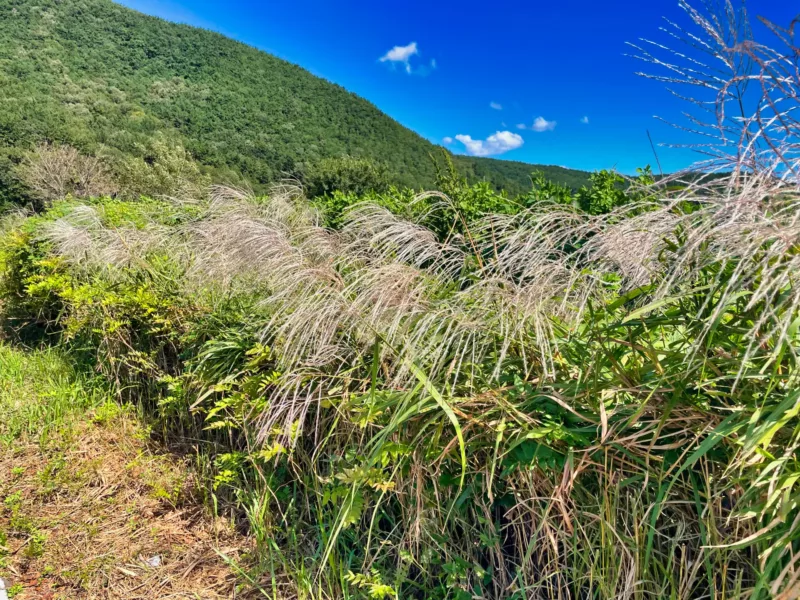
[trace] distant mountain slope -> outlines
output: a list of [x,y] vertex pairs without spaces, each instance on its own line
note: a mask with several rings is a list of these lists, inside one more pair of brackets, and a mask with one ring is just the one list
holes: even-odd
[[521,193],[530,189],[530,176],[533,171],[541,171],[552,181],[561,183],[576,190],[589,183],[589,172],[550,165],[535,165],[524,162],[471,157],[457,155],[454,159],[457,168],[471,179],[492,181],[498,188],[504,188],[512,194]]
[[[175,137],[218,178],[244,177],[256,186],[299,171],[323,157],[347,154],[366,156],[386,162],[398,183],[416,187],[431,186],[435,172],[428,154],[441,150],[361,98],[297,66],[213,32],[150,17],[105,0],[0,0],[0,145],[7,160],[15,148],[26,147],[45,139],[69,143],[91,153],[102,145],[105,150],[129,154],[159,131]],[[524,189],[534,165],[459,156],[456,163],[472,178],[484,178],[513,193]],[[576,187],[585,181],[585,172],[552,171],[558,179]]]

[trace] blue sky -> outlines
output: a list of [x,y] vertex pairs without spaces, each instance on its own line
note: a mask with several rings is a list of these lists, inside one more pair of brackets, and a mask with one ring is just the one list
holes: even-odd
[[[561,0],[546,2],[508,0],[445,2],[406,0],[402,2],[355,0],[226,0],[122,0],[125,5],[153,15],[214,30],[289,60],[370,100],[387,114],[435,143],[446,144],[452,151],[591,170],[614,167],[627,174],[655,160],[646,134],[648,128],[656,144],[692,142],[688,135],[653,119],[654,114],[678,122],[686,106],[666,91],[663,85],[634,75],[644,65],[624,55],[632,50],[624,44],[643,36],[664,42],[667,38],[658,29],[664,16],[683,25],[690,22],[676,0]],[[796,0],[750,0],[747,4],[751,18],[759,14],[785,26],[800,10]],[[685,167],[700,158],[688,149],[657,148],[665,172]]]

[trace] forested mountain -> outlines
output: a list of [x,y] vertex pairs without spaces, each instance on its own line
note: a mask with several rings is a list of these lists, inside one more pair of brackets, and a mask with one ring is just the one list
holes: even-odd
[[[367,157],[386,163],[395,183],[416,187],[430,187],[435,177],[430,154],[442,151],[365,100],[290,63],[216,33],[147,16],[105,0],[0,0],[0,187],[7,198],[14,183],[9,174],[23,151],[44,140],[70,144],[87,154],[145,157],[155,136],[187,149],[212,177],[235,182],[242,177],[257,187],[287,174],[297,174],[322,158],[346,154]],[[456,164],[471,179],[484,179],[514,194],[529,186],[529,173],[537,167],[555,180],[577,187],[587,181],[584,172],[480,158],[457,157]]]
[[453,160],[458,169],[471,180],[486,180],[492,182],[497,189],[504,189],[513,194],[524,192],[530,189],[530,176],[533,171],[540,171],[545,178],[553,182],[562,184],[576,190],[581,187],[589,184],[589,172],[552,165],[534,165],[518,161],[503,160],[456,155]]

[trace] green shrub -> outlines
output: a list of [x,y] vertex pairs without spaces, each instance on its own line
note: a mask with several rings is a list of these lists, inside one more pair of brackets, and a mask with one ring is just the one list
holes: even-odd
[[387,191],[390,185],[390,178],[387,166],[371,159],[345,155],[339,157],[325,158],[314,164],[305,175],[303,179],[305,190],[309,198],[315,198],[336,193],[359,196],[372,192],[379,193]]
[[180,143],[162,135],[151,138],[145,143],[134,143],[133,155],[113,155],[112,159],[115,176],[120,186],[122,194],[130,198],[141,196],[174,196],[182,198],[197,199],[205,193],[210,182],[210,178],[202,173],[198,164]]
[[321,209],[326,225],[334,229],[340,229],[344,223],[345,217],[349,210],[358,204],[366,202],[386,208],[395,214],[411,216],[423,209],[415,204],[416,195],[413,190],[399,188],[392,186],[384,192],[369,192],[362,195],[337,191],[314,199],[313,204]]
[[439,207],[433,213],[426,223],[442,240],[455,233],[467,233],[471,224],[483,216],[491,214],[506,214],[516,212],[520,209],[520,205],[508,198],[505,192],[497,192],[487,180],[471,184],[460,175],[449,155],[443,152],[443,166],[435,159],[437,185],[437,189],[444,194],[444,198],[438,201]]
[[524,206],[529,208],[539,202],[548,201],[554,202],[559,204],[570,205],[574,203],[572,190],[568,187],[548,180],[541,171],[535,171],[531,176],[531,190],[526,194],[520,197],[520,201]]
[[33,205],[36,201],[27,188],[22,183],[17,175],[18,167],[24,156],[24,151],[19,148],[0,148],[0,213],[17,206]]
[[604,170],[591,174],[590,179],[591,183],[590,187],[583,187],[577,194],[577,202],[581,209],[590,214],[600,214],[609,213],[614,209],[627,203],[629,199],[623,188],[624,179],[615,172]]

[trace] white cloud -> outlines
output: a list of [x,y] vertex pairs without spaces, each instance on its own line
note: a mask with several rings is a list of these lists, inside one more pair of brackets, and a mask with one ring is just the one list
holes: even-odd
[[435,59],[431,59],[430,64],[430,68],[432,69],[436,69],[437,67],[437,63]]
[[390,61],[407,63],[412,56],[419,54],[419,51],[416,42],[412,42],[406,46],[395,46],[384,55],[380,60],[383,62]]
[[489,105],[491,109],[497,110],[499,111],[503,109],[502,105],[499,103],[492,101]]
[[583,116],[580,120],[581,123],[584,124],[589,124],[589,117],[587,116]]
[[408,74],[411,74],[412,70],[410,62],[411,57],[419,54],[418,46],[416,42],[412,42],[406,46],[396,46],[389,50],[385,55],[380,58],[380,62],[388,62],[392,64],[402,64]]
[[544,118],[540,116],[535,119],[533,124],[531,127],[532,130],[538,132],[550,131],[556,128],[557,122],[555,121],[549,121]]
[[445,144],[450,144],[454,141],[452,137],[447,136],[442,139],[442,142]]
[[523,138],[518,134],[507,131],[499,131],[484,140],[477,140],[473,139],[468,135],[460,134],[455,136],[455,139],[463,143],[468,154],[474,156],[484,156],[497,155],[521,147],[524,142]]
[[522,130],[528,129],[527,128],[526,124],[520,123],[515,126],[519,129]]

